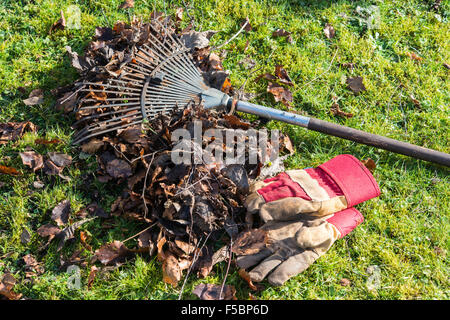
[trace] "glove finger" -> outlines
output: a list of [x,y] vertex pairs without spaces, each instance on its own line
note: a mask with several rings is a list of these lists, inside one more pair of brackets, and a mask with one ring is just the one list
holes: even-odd
[[278,266],[269,277],[268,280],[272,285],[279,286],[292,277],[302,272],[308,268],[319,256],[317,253],[311,250],[305,250],[305,251],[290,257],[285,261]]
[[285,260],[285,256],[287,256],[281,251],[283,250],[279,250],[265,259],[258,265],[249,272],[250,278],[254,281],[259,282],[263,280],[267,275],[281,263]]
[[239,256],[237,257],[236,262],[239,268],[247,269],[248,268],[255,265],[272,254],[272,251],[266,248],[255,254]]

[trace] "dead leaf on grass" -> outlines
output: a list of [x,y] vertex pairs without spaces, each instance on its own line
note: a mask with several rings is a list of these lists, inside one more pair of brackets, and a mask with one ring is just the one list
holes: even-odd
[[275,74],[278,78],[280,82],[290,86],[294,86],[293,85],[292,81],[287,72],[283,67],[282,65],[276,65],[275,70]]
[[70,202],[69,200],[65,200],[61,202],[52,210],[52,217],[51,215],[52,220],[56,222],[58,226],[62,226],[66,224],[67,224],[71,210]]
[[29,167],[35,172],[40,169],[43,168],[44,164],[43,160],[43,156],[33,151],[27,151],[23,152],[18,153],[21,157],[23,164],[28,166]]
[[281,102],[288,107],[292,107],[291,103],[293,102],[293,97],[292,92],[288,89],[285,88],[280,85],[275,83],[270,82],[268,83],[267,92],[268,92],[272,94],[276,102]]
[[14,141],[22,137],[25,132],[36,132],[36,126],[32,122],[28,121],[22,122],[16,122],[0,123],[0,145],[8,143],[10,141]]
[[340,281],[340,285],[343,286],[349,286],[351,285],[351,281],[345,278],[342,278]]
[[[205,300],[238,300],[235,296],[236,291],[233,285],[224,285],[222,289],[222,285],[210,284],[203,284],[203,283],[196,286],[192,292],[193,294],[197,295],[200,299]],[[221,295],[221,290],[223,291]]]
[[62,153],[52,152],[50,152],[47,154],[52,162],[57,166],[63,168],[71,164],[72,162],[72,157],[69,155]]
[[326,24],[323,30],[324,33],[327,38],[330,39],[334,38],[336,33],[334,28],[331,24],[327,23]]
[[175,19],[178,23],[179,22],[183,20],[183,15],[184,9],[181,7],[177,8],[177,9],[175,13]]
[[60,13],[60,18],[50,27],[49,34],[50,34],[55,30],[64,30],[66,26],[66,20],[63,13],[63,10],[61,10]]
[[49,140],[45,139],[37,139],[33,142],[35,142],[35,144],[46,145],[54,144],[58,144],[62,143],[62,141],[58,139],[54,138],[56,139]]
[[35,89],[33,90],[32,90],[28,98],[22,101],[28,106],[32,106],[41,104],[44,100],[44,94],[42,89]]
[[261,291],[263,288],[264,287],[260,284],[254,284],[248,272],[245,271],[245,269],[239,269],[238,273],[240,277],[246,281],[250,289],[250,290],[257,291]]
[[165,254],[165,258],[163,262],[162,268],[163,272],[163,281],[175,287],[177,286],[179,281],[181,280],[182,272],[182,271],[177,258],[172,254],[168,253],[169,254]]
[[50,224],[45,224],[38,228],[36,232],[37,232],[39,236],[44,237],[48,237],[52,238],[61,231],[61,229],[54,225]]
[[12,274],[8,272],[6,272],[3,276],[1,281],[0,284],[0,294],[10,300],[19,300],[22,296],[22,294],[18,294],[13,291],[13,289],[16,283],[16,280]]
[[361,76],[357,76],[355,77],[351,77],[347,78],[346,82],[348,87],[353,93],[357,94],[363,91],[366,91],[366,89],[363,83],[363,79]]
[[133,8],[134,6],[134,0],[126,0],[117,8],[120,9],[124,9]]
[[132,252],[120,241],[115,240],[111,243],[103,245],[95,251],[95,255],[102,264],[107,265],[119,265],[123,263]]
[[188,48],[195,49],[200,49],[205,48],[209,46],[209,41],[212,36],[218,32],[213,30],[212,30],[209,30],[201,32],[194,31],[190,31],[187,33],[181,35],[180,39],[183,44]]
[[288,42],[291,43],[293,42],[292,35],[292,33],[287,31],[283,29],[276,29],[272,34],[273,37],[285,37]]
[[15,175],[20,175],[21,173],[14,168],[13,167],[9,167],[1,165],[0,166],[0,174]]
[[350,118],[354,116],[352,113],[342,111],[340,108],[339,104],[336,102],[334,102],[331,107],[330,109],[333,115],[337,116],[341,116],[346,118]]
[[418,62],[422,61],[423,59],[415,53],[413,52],[407,52],[406,55],[411,59]]
[[368,160],[361,160],[361,161],[368,170],[372,173],[373,173],[376,168],[376,164],[374,160],[370,158],[366,159]]
[[75,232],[80,226],[89,221],[95,218],[96,217],[92,218],[86,219],[76,222],[60,231],[55,237],[55,239],[59,239],[59,243],[56,251],[60,251],[63,247],[66,242],[67,241],[74,238],[75,234]]
[[20,236],[20,239],[21,243],[25,245],[29,243],[31,239],[31,236],[29,232],[26,228],[23,228],[23,230]]
[[88,285],[87,283],[88,290],[91,289],[94,281],[99,269],[95,266],[91,266],[91,267],[88,279]]
[[106,168],[107,173],[111,176],[115,178],[127,178],[131,176],[132,174],[132,169],[130,165],[125,161],[120,159],[115,159],[107,163]]
[[414,97],[415,96],[411,94],[410,97],[411,100],[416,107],[420,107],[421,103],[420,105],[420,101],[419,101]]

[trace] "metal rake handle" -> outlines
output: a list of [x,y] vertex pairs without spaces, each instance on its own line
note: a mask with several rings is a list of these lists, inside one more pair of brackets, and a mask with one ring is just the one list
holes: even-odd
[[273,120],[277,120],[307,128],[307,129],[346,139],[359,143],[375,147],[427,161],[450,167],[450,154],[445,153],[396,140],[344,126],[313,118],[306,117],[300,115],[266,107],[242,101],[236,102],[236,110],[256,115]]
[[379,148],[419,159],[450,167],[450,155],[446,153],[433,150],[370,133],[340,125],[317,119],[263,106],[242,101],[235,101],[229,96],[218,90],[210,88],[201,94],[202,99],[206,108],[225,107],[230,108],[235,102],[235,110],[255,115],[272,120],[276,120],[291,124],[296,125],[315,131],[357,142],[363,144]]

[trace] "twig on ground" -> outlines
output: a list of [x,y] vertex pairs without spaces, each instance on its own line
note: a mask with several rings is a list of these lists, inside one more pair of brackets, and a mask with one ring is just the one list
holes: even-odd
[[151,228],[156,225],[156,222],[152,224],[148,227],[136,234],[122,241],[122,243],[126,243],[125,242],[134,238],[137,236],[138,236]]
[[184,6],[186,10],[186,14],[187,14],[190,20],[191,25],[192,23],[192,29],[193,27],[194,31],[196,26],[194,17],[191,16],[189,12],[189,10],[184,0],[182,0]]
[[222,283],[219,295],[219,300],[223,299],[222,298],[223,289],[226,281],[227,277],[228,276],[231,263],[232,257],[232,248],[233,242],[231,239],[230,244],[230,249],[229,247],[230,253],[227,268],[224,279]]
[[336,49],[335,54],[334,54],[329,66],[328,67],[326,70],[307,83],[304,85],[302,86],[305,87],[309,85],[313,82],[317,80],[319,78],[324,74],[328,72],[333,64],[333,62],[337,54],[338,50],[339,49]]
[[200,249],[199,246],[200,242],[201,244],[201,238],[200,240],[197,244],[195,254],[194,252],[194,257],[189,267],[188,271],[186,275],[182,286],[180,290],[179,298],[177,299],[181,300],[184,288],[190,273],[199,256],[202,251],[204,246],[206,245],[207,241],[212,233],[212,230],[207,236]]
[[219,49],[226,45],[236,38],[245,28],[249,22],[249,20],[247,16],[246,21],[242,26],[241,29],[228,40],[221,44],[222,45],[217,46],[213,46],[211,49],[211,51]]

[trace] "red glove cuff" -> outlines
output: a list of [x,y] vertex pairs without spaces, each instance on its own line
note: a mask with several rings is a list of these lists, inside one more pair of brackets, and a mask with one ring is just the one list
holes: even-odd
[[334,214],[331,218],[327,219],[327,221],[335,226],[339,230],[340,234],[340,239],[349,233],[361,223],[364,221],[363,215],[356,209],[352,207],[341,211]]
[[331,159],[318,167],[323,170],[335,181],[342,191],[347,201],[349,207],[351,207],[365,201],[380,195],[380,190],[374,178],[370,172],[358,159],[351,155],[347,154],[343,154]]

